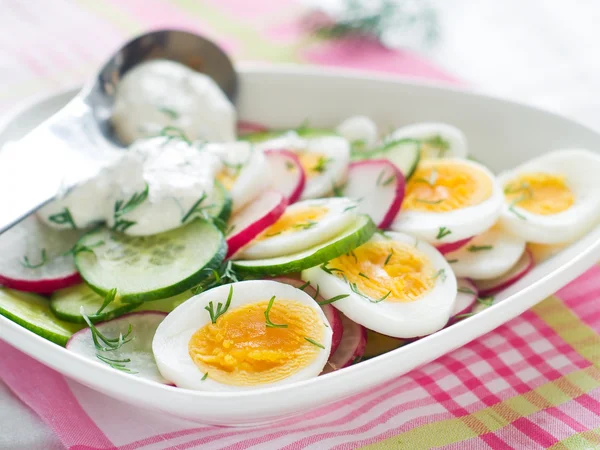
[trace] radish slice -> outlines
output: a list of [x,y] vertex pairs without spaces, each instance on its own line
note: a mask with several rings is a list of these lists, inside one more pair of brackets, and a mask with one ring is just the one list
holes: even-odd
[[261,124],[255,122],[249,121],[245,121],[241,120],[237,122],[237,129],[238,135],[243,135],[248,134],[268,131],[267,127]]
[[321,374],[329,373],[351,365],[357,362],[363,356],[367,341],[367,330],[362,326],[348,319],[344,314],[340,313],[342,323],[343,327],[342,340],[336,351],[330,357]]
[[0,235],[0,252],[2,256],[0,263],[0,283],[6,287],[22,291],[41,293],[48,293],[77,284],[81,279],[75,267],[71,250],[85,231],[77,230],[59,230],[48,227],[32,215],[4,233]]
[[451,314],[451,320],[456,316],[468,313],[472,308],[478,297],[479,293],[478,289],[472,281],[466,278],[457,278],[457,294],[454,308]]
[[405,179],[401,171],[392,163],[386,160],[367,160],[353,162],[349,166],[346,184],[343,189],[343,195],[350,198],[359,200],[359,212],[369,215],[379,228],[385,229],[389,227],[400,209],[404,197],[405,185]]
[[[164,384],[171,384],[160,375],[152,350],[152,343],[156,330],[167,314],[155,311],[146,311],[126,314],[118,318],[96,324],[96,329],[104,336],[110,339],[118,338],[120,334],[125,337],[131,324],[131,333],[126,340],[131,339],[116,350],[108,351],[100,351],[96,349],[90,328],[86,328],[74,334],[67,343],[66,348],[71,351],[85,357],[113,367],[127,373]],[[99,339],[100,344],[104,346],[103,342]]]
[[479,290],[479,295],[484,296],[490,296],[510,286],[527,274],[535,265],[533,256],[530,250],[527,249],[519,260],[511,270],[505,274],[499,277],[487,280],[476,281],[475,284]]
[[263,231],[277,221],[283,214],[287,205],[287,201],[281,193],[273,191],[267,191],[255,200],[233,216],[229,223],[229,227],[231,234],[227,237],[228,251],[227,257],[232,255],[251,241]]
[[445,243],[438,246],[436,246],[436,248],[440,253],[445,254],[450,253],[459,249],[463,247],[470,242],[473,238],[474,237],[469,237],[471,238],[468,238],[449,243]]
[[[341,313],[330,304],[320,305],[329,322],[332,332],[332,337],[331,354],[333,355],[337,349],[342,339],[343,327],[341,319]],[[300,288],[304,286],[303,291],[320,303],[324,301],[323,297],[317,293],[314,287],[307,285],[303,280],[289,277],[275,277],[271,280],[291,285],[297,288]]]
[[305,185],[306,177],[304,170],[297,156],[293,152],[286,150],[269,150],[265,152],[272,176],[272,188],[285,196],[289,205],[299,200]]

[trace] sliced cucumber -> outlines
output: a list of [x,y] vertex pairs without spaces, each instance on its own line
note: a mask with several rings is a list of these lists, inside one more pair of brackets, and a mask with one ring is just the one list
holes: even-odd
[[64,346],[72,335],[83,327],[80,325],[64,322],[56,317],[51,313],[48,300],[38,295],[0,288],[0,314],[38,335],[58,344]]
[[289,131],[295,131],[299,136],[307,139],[328,136],[336,136],[337,134],[333,129],[323,129],[315,128],[301,127],[293,130],[272,130],[253,133],[242,136],[239,138],[254,143],[262,142],[279,137]]
[[213,205],[209,208],[206,209],[207,214],[212,217],[216,217],[226,223],[231,214],[232,210],[232,201],[231,197],[228,192],[220,182],[216,181],[215,182],[212,201]]
[[194,296],[191,290],[187,290],[182,293],[175,296],[159,300],[150,301],[144,302],[135,309],[134,312],[143,311],[157,311],[166,313],[170,313],[172,311],[178,306]]
[[298,272],[322,264],[350,251],[368,241],[378,228],[367,215],[360,215],[354,224],[350,226],[347,230],[329,241],[298,253],[291,255],[259,260],[243,260],[233,261],[233,267],[242,273],[264,276],[275,276],[287,273]]
[[118,298],[106,306],[100,314],[96,314],[104,302],[104,297],[95,292],[87,284],[80,284],[75,286],[57,291],[52,295],[50,303],[50,308],[56,317],[69,322],[86,324],[80,310],[82,306],[85,313],[93,323],[112,319],[135,309],[141,303],[124,303]]
[[386,159],[394,163],[403,174],[407,180],[410,178],[416,169],[420,160],[421,154],[421,145],[419,141],[411,139],[402,139],[387,143],[377,150],[369,154],[369,159]]
[[162,299],[180,294],[196,285],[205,278],[212,269],[219,267],[225,256],[227,247],[222,232],[211,222],[198,219],[182,227],[152,236],[129,236],[104,228],[93,231],[85,235],[78,243],[78,248],[85,250],[76,252],[75,263],[82,277],[94,291],[103,295],[115,287],[122,302],[138,302]]

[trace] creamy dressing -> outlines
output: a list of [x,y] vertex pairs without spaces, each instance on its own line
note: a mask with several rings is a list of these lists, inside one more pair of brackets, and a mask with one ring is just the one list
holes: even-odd
[[166,60],[155,60],[143,63],[129,71],[118,84],[112,116],[111,120],[120,139],[127,145],[138,139],[158,135],[167,127],[173,127],[183,132],[188,139],[220,142],[233,141],[236,135],[236,113],[234,107],[212,78],[191,69],[182,64]]
[[[219,155],[177,138],[156,137],[136,143],[126,152],[118,165],[104,172],[97,178],[75,189],[63,198],[55,201],[41,209],[38,213],[41,219],[49,225],[59,228],[73,228],[71,223],[57,223],[56,216],[68,211],[76,228],[84,228],[99,222],[105,222],[111,227],[130,235],[151,235],[181,226],[191,209],[202,196],[207,196],[200,206],[210,204],[215,177],[222,167]],[[126,208],[129,201],[135,197],[144,199],[132,208]]]

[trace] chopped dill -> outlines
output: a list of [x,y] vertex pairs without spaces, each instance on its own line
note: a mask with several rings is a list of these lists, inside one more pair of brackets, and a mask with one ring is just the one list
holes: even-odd
[[32,264],[29,259],[28,256],[23,256],[22,261],[20,261],[20,264],[24,267],[30,269],[35,269],[41,267],[48,262],[46,249],[44,247],[41,251],[41,257],[40,262],[36,264]]
[[264,312],[265,319],[267,328],[288,328],[288,324],[275,324],[270,320],[269,315],[271,309],[274,303],[276,296],[272,296],[268,304],[267,308]]
[[204,309],[208,311],[212,324],[216,323],[217,319],[227,311],[231,303],[232,298],[233,294],[233,287],[231,284],[227,300],[225,305],[219,302],[215,311],[213,302],[211,300],[209,303]]

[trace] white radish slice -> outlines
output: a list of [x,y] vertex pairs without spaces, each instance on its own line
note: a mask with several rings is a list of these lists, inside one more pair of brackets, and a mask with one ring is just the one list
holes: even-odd
[[475,281],[475,284],[479,290],[479,296],[490,296],[508,287],[516,282],[528,273],[535,266],[533,256],[529,250],[526,250],[520,259],[510,271],[499,277],[491,279]]
[[330,357],[326,364],[324,369],[321,374],[329,373],[351,365],[359,361],[362,357],[364,353],[367,341],[367,330],[362,326],[352,321],[340,312],[343,327],[342,340],[336,351]]
[[444,255],[449,253],[460,249],[470,242],[474,237],[470,237],[468,238],[449,243],[445,243],[435,247],[437,250]]
[[306,177],[304,170],[297,156],[293,152],[286,150],[269,150],[265,152],[272,177],[272,189],[282,193],[286,198],[289,205],[299,200],[305,185]]
[[[126,314],[118,318],[96,324],[96,329],[104,336],[110,339],[118,339],[120,335],[126,337],[131,324],[131,333],[127,339],[133,338],[116,350],[106,351],[97,350],[92,337],[92,330],[88,328],[83,329],[73,335],[65,345],[68,350],[95,361],[101,364],[106,364],[129,374],[164,384],[171,384],[160,375],[152,350],[152,342],[157,328],[167,315],[166,313],[151,311]],[[104,346],[101,339],[99,343]]]
[[451,320],[456,316],[468,313],[472,308],[478,297],[479,293],[478,289],[472,281],[466,278],[457,278],[457,292],[454,309],[451,314]]
[[243,135],[248,134],[268,131],[267,127],[259,123],[248,121],[239,120],[237,123],[237,131],[238,135]]
[[232,255],[251,241],[263,231],[277,221],[285,211],[287,205],[287,201],[281,193],[273,191],[267,191],[262,195],[233,216],[229,223],[230,234],[227,238],[228,250],[228,256]]
[[[330,304],[322,304],[321,307],[327,319],[332,330],[332,336],[331,355],[335,352],[339,345],[342,339],[343,327],[341,319],[341,313]],[[317,301],[319,303],[323,303],[325,299],[318,293],[316,289],[309,284],[308,285],[301,279],[286,277],[276,277],[271,280],[291,285],[297,288],[303,288],[302,290]]]
[[0,283],[6,287],[27,292],[48,293],[77,284],[81,279],[75,267],[71,250],[85,231],[79,230],[59,230],[49,227],[42,222],[33,214],[4,233],[0,235]]
[[356,199],[359,203],[358,209],[360,213],[368,214],[380,229],[384,229],[389,227],[400,209],[404,197],[405,185],[404,176],[394,164],[386,160],[368,160],[354,162],[349,165],[347,180],[343,190],[343,195],[349,198]]

